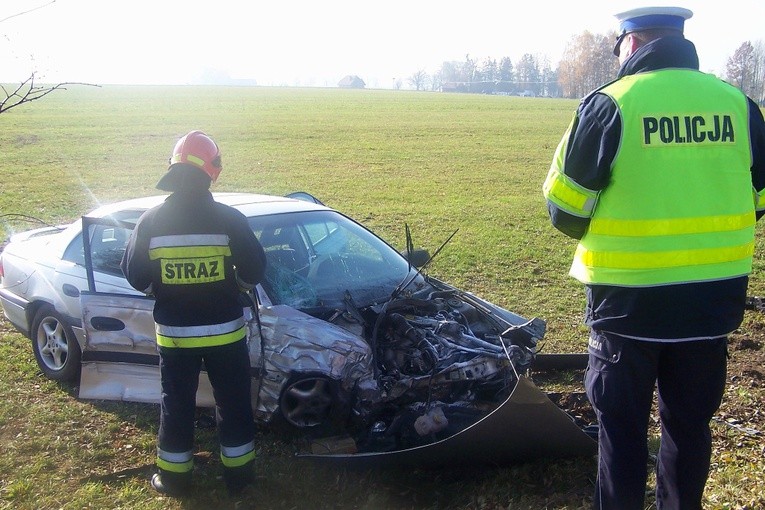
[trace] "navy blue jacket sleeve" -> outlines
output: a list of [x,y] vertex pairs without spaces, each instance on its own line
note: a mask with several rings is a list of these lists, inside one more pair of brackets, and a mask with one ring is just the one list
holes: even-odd
[[[756,190],[761,191],[765,188],[765,123],[762,112],[755,102],[749,99],[749,119],[750,139],[752,150],[752,165],[751,169],[753,186]],[[765,213],[765,212],[758,212],[757,216],[758,221]]]
[[[608,185],[610,179],[612,163],[616,155],[621,134],[621,120],[617,107],[610,97],[596,92],[585,97],[580,103],[569,137],[563,168],[565,175],[581,186],[594,191],[600,191]],[[589,225],[591,219],[574,216],[556,208],[552,203],[548,202],[548,212],[553,226],[570,237],[581,239]]]

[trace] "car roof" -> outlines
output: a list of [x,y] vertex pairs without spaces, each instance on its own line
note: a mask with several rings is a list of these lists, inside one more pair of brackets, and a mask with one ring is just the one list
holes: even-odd
[[[262,194],[229,192],[214,192],[213,197],[216,201],[235,208],[242,212],[245,216],[249,217],[283,213],[323,210],[330,209],[320,204],[286,197]],[[111,215],[120,211],[132,210],[137,211],[147,210],[162,203],[170,195],[164,194],[131,199],[112,203],[100,206],[86,215],[90,217],[99,218]]]

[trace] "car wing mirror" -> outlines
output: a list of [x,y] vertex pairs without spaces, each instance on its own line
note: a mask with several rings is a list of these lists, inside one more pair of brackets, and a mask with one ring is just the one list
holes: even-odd
[[301,191],[296,191],[298,192],[293,192],[286,195],[284,197],[296,199],[321,205],[325,205],[318,199],[309,193]]

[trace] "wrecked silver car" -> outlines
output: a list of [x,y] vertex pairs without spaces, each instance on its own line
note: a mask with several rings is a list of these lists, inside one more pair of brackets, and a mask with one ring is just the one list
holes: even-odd
[[[438,462],[478,453],[485,462],[515,461],[541,455],[574,455],[593,452],[595,443],[523,375],[534,363],[537,345],[545,332],[545,322],[539,318],[527,319],[425,274],[428,254],[414,249],[408,235],[406,253],[399,253],[367,228],[316,200],[236,193],[215,193],[215,199],[243,211],[265,250],[268,262],[265,281],[242,301],[248,321],[254,412],[259,423],[313,439],[308,457],[370,459],[381,455],[419,462],[424,459],[419,449],[426,448]],[[138,216],[165,198],[161,196],[122,202],[99,208],[62,230],[47,229],[15,235],[3,253],[0,301],[9,320],[30,338],[42,372],[56,380],[80,375],[79,398],[158,402],[160,395],[159,370],[152,315],[153,299],[136,293],[123,278],[118,265]],[[201,407],[214,407],[212,391],[203,371],[196,403]],[[449,445],[456,441],[474,445],[470,451]]]

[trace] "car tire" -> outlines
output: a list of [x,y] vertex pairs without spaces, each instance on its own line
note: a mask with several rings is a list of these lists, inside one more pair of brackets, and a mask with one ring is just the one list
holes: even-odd
[[347,422],[350,413],[349,396],[340,386],[339,382],[324,375],[316,374],[297,374],[292,376],[283,389],[279,401],[279,409],[275,416],[275,428],[283,433],[293,435],[297,433],[311,435],[342,431]]
[[30,333],[33,351],[38,365],[46,377],[58,381],[74,381],[80,374],[81,350],[76,337],[72,329],[55,309],[49,305],[43,305],[35,315]]

